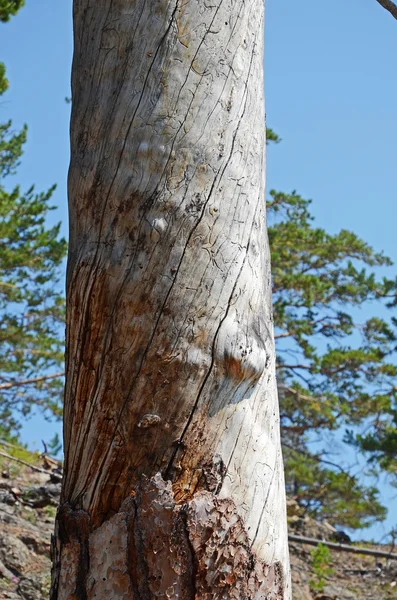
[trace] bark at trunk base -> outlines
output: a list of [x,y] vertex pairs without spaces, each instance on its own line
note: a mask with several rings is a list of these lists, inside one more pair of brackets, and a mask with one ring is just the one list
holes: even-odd
[[209,491],[200,491],[190,501],[179,505],[175,503],[171,485],[158,474],[150,479],[143,479],[141,486],[123,503],[118,513],[89,535],[85,535],[89,517],[81,511],[73,511],[68,507],[61,507],[58,519],[60,545],[56,549],[63,566],[63,578],[53,586],[52,598],[60,600],[103,600],[114,599],[149,600],[156,598],[187,600],[282,600],[284,596],[282,565],[278,562],[269,565],[257,559],[250,547],[249,537],[231,499],[219,499]]

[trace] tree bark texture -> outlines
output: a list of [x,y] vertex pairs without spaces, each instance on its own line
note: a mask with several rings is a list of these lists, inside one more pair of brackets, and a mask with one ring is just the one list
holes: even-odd
[[67,367],[64,423],[65,475],[54,540],[52,599],[260,599],[287,600],[290,596],[284,490],[275,373],[269,252],[265,230],[263,56],[263,0],[74,0],[75,45],[72,78],[71,157],[69,176],[70,235],[67,283]]

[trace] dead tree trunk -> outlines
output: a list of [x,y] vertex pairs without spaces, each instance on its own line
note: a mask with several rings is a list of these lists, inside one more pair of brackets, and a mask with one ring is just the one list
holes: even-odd
[[290,598],[283,476],[280,448],[271,305],[270,261],[265,227],[263,57],[263,0],[74,0],[75,43],[72,81],[71,162],[69,175],[70,241],[67,284],[67,367],[64,423],[65,476],[54,541],[52,599],[265,599]]

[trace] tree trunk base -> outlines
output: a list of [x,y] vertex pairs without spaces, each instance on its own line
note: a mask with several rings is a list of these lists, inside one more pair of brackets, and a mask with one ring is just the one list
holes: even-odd
[[140,486],[122,505],[119,511],[94,531],[90,533],[88,513],[64,505],[59,508],[54,549],[53,583],[50,600],[114,600],[118,599],[147,600],[162,598],[185,600],[260,600],[281,600],[285,597],[282,567],[279,562],[269,565],[257,559],[251,549],[247,531],[234,503],[229,499],[220,499],[213,492],[199,491],[189,501],[176,505],[170,481],[166,483],[158,473],[151,479],[143,478]]

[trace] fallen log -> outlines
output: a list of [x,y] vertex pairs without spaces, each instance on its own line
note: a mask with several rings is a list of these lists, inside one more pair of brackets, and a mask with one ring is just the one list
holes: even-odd
[[374,556],[397,560],[397,555],[390,552],[361,547],[353,546],[345,544],[330,542],[324,540],[291,534],[289,534],[288,537],[289,542],[296,542],[298,543],[316,546],[320,544],[324,545],[334,550],[366,555]]

